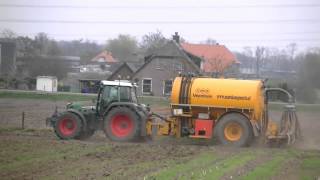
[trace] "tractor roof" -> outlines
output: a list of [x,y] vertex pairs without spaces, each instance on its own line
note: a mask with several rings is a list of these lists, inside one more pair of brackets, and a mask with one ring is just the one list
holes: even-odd
[[103,85],[117,86],[121,86],[132,87],[137,85],[130,83],[132,82],[126,81],[121,81],[123,80],[118,81],[120,80],[112,81],[102,80],[101,83]]

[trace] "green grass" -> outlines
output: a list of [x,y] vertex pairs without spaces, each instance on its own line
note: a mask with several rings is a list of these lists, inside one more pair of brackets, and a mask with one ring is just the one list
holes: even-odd
[[93,96],[92,96],[77,94],[60,94],[46,93],[28,92],[11,92],[5,91],[7,92],[0,92],[0,98],[5,98],[24,99],[37,99],[41,100],[60,101],[89,101],[97,97]]
[[[4,98],[23,99],[37,99],[41,100],[60,101],[91,101],[92,99],[96,99],[96,96],[92,95],[71,94],[48,93],[40,93],[32,91],[28,92],[24,91],[23,92],[13,91],[0,91],[0,98]],[[144,104],[148,104],[152,106],[156,105],[159,106],[169,106],[169,99],[164,97],[144,96],[143,97],[139,97],[139,102]]]
[[214,156],[214,152],[210,153],[204,153],[199,155],[195,158],[185,163],[177,164],[162,170],[150,176],[149,179],[172,179],[179,174],[186,173],[190,172],[201,165],[205,165],[217,159],[217,158],[218,157]]
[[193,159],[185,163],[171,166],[166,169],[161,171],[156,174],[151,176],[150,179],[218,179],[222,177],[225,173],[230,172],[240,166],[245,164],[249,161],[255,158],[258,153],[255,154],[251,152],[244,152],[227,158],[223,160],[218,157],[214,155],[214,151],[210,153],[206,153],[199,155]]
[[149,104],[151,106],[155,106],[155,105],[159,107],[160,106],[167,107],[165,106],[169,107],[170,99],[163,97],[146,96],[145,96],[141,97],[139,97],[139,102],[143,104]]
[[218,179],[222,177],[225,173],[230,172],[237,168],[238,167],[240,167],[247,163],[249,161],[255,158],[255,155],[251,154],[253,153],[250,153],[246,154],[240,154],[229,158],[223,161],[219,164],[218,165],[219,169],[216,169],[216,167],[210,167],[212,168],[208,169],[207,170],[208,173],[203,174],[203,173],[196,177],[195,179],[198,179],[198,177],[204,177],[204,179],[208,179],[209,180],[214,179]]
[[307,180],[312,180],[320,177],[320,157],[318,152],[318,154],[314,153],[309,153],[309,155],[308,155],[303,159],[300,170],[300,179]]
[[280,171],[281,167],[285,161],[291,157],[292,157],[297,153],[293,151],[288,151],[280,153],[275,153],[272,159],[261,165],[257,167],[246,175],[241,178],[243,180],[269,179]]

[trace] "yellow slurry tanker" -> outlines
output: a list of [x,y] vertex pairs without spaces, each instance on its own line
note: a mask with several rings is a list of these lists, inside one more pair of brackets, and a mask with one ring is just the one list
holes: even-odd
[[[214,135],[222,144],[240,146],[250,145],[254,137],[263,136],[266,141],[275,140],[286,140],[289,144],[293,143],[300,133],[298,121],[293,104],[291,104],[293,99],[291,95],[285,90],[277,88],[265,88],[262,80],[247,80],[225,79],[218,79],[207,77],[191,77],[185,76],[183,77],[178,77],[174,80],[171,98],[171,105],[172,117],[160,126],[161,134],[173,134],[178,137],[187,136],[194,138],[212,138]],[[286,106],[282,119],[278,123],[269,121],[268,114],[268,95],[270,91],[278,91],[285,94],[290,104]]]
[[[249,146],[255,137],[260,137],[267,142],[274,141],[279,142],[285,140],[288,144],[292,144],[300,134],[299,123],[296,115],[292,97],[287,91],[277,88],[265,88],[262,80],[255,80],[219,79],[208,77],[179,76],[175,78],[172,88],[170,107],[171,113],[170,117],[164,117],[150,111],[149,107],[138,103],[136,96],[136,85],[128,82],[114,81],[102,81],[100,87],[96,106],[88,107],[83,107],[73,103],[67,105],[67,111],[62,113],[57,112],[48,120],[54,128],[57,136],[63,139],[83,139],[91,136],[95,130],[102,129],[105,133],[107,137],[114,141],[133,141],[145,136],[164,135],[170,135],[178,137],[203,138],[209,139],[215,137],[224,145],[241,146]],[[281,120],[278,122],[269,121],[268,102],[268,96],[271,91],[278,91],[286,95],[289,103],[285,108]]]

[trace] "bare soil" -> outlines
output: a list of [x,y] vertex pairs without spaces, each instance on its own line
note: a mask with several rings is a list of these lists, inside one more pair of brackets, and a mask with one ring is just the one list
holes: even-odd
[[[303,140],[291,147],[283,149],[273,148],[267,148],[263,146],[255,146],[248,148],[232,148],[224,147],[204,141],[191,141],[188,139],[178,139],[167,137],[164,138],[160,137],[153,142],[127,143],[117,143],[109,141],[102,132],[96,132],[94,136],[85,141],[61,141],[56,137],[51,129],[45,125],[45,119],[53,113],[56,106],[63,111],[67,102],[62,101],[52,102],[45,100],[34,100],[0,99],[0,128],[19,128],[21,124],[21,115],[24,111],[26,116],[25,123],[26,128],[32,128],[28,130],[6,130],[0,131],[0,175],[1,179],[117,179],[142,179],[150,177],[155,173],[168,169],[174,168],[177,165],[186,163],[204,153],[210,153],[219,158],[208,165],[216,167],[220,162],[233,156],[249,151],[253,153],[254,158],[240,166],[233,169],[223,174],[219,179],[236,179],[245,175],[251,172],[256,168],[268,162],[279,154],[291,150],[299,152],[297,156],[285,160],[281,166],[281,171],[270,179],[298,179],[300,167],[303,159],[300,159],[300,154],[311,151],[316,152],[316,156],[320,159],[320,138],[319,134],[320,124],[320,112],[298,112],[303,136]],[[163,115],[168,115],[168,108],[164,108],[152,107],[153,111],[158,112]],[[281,112],[272,112],[272,118],[280,118]]]

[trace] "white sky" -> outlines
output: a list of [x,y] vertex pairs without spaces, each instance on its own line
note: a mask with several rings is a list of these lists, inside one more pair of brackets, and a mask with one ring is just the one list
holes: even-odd
[[150,0],[67,0],[0,0],[0,30],[8,28],[19,34],[32,36],[39,32],[48,33],[50,37],[59,40],[63,39],[67,40],[84,38],[102,43],[108,39],[116,37],[120,33],[135,36],[139,41],[144,33],[155,32],[158,28],[168,39],[176,31],[188,41],[194,43],[198,43],[208,38],[216,39],[220,43],[233,50],[240,50],[245,46],[270,46],[284,48],[287,44],[295,42],[300,50],[310,47],[320,46],[320,2],[316,0],[271,0],[267,1],[229,0],[161,0],[154,1]]

